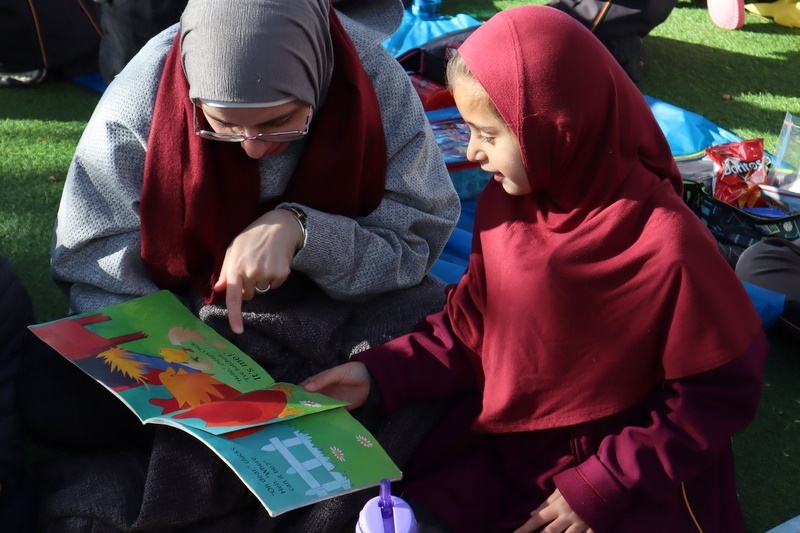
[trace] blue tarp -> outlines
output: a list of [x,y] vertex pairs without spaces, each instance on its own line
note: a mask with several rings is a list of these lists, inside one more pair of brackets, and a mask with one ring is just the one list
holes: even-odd
[[104,81],[100,72],[101,71],[95,71],[85,75],[72,77],[72,81],[78,84],[94,90],[98,92],[103,93],[107,87],[107,85]]
[[762,320],[764,327],[768,329],[775,325],[777,321],[784,309],[785,299],[785,295],[754,285],[748,282],[742,282],[745,288]]
[[676,158],[693,155],[703,152],[706,147],[741,140],[736,134],[720,127],[701,115],[686,110],[655,98],[645,95],[647,101],[669,143],[672,153]]
[[397,32],[382,44],[397,58],[412,49],[417,48],[439,36],[459,30],[480,25],[480,21],[466,14],[459,14],[453,17],[446,17],[439,14],[440,1],[430,0],[414,0],[413,5],[405,10],[403,20]]
[[800,516],[797,516],[782,524],[766,532],[767,533],[796,533],[800,532]]

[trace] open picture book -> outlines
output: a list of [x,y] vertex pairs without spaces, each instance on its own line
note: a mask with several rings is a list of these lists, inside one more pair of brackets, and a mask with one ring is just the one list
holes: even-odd
[[217,454],[253,492],[271,516],[340,495],[380,484],[381,479],[398,480],[402,473],[371,434],[345,410],[345,403],[291,384],[277,382],[251,358],[194,315],[169,290],[160,292],[95,311],[29,327],[33,333],[123,401],[143,422],[173,426],[194,436]]

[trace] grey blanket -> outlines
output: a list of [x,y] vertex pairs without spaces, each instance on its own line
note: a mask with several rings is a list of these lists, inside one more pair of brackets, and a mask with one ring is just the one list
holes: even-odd
[[[174,428],[157,427],[151,449],[62,456],[48,461],[41,468],[42,494],[40,516],[43,531],[52,532],[214,532],[327,532],[352,531],[359,510],[377,491],[366,490],[325,501],[272,518],[230,469],[210,450],[190,436]],[[228,337],[263,366],[276,380],[296,383],[314,373],[347,360],[350,355],[410,331],[421,318],[442,308],[444,296],[443,284],[430,277],[417,287],[380,296],[367,302],[347,303],[333,300],[301,276],[294,276],[281,288],[249,301],[245,308],[245,334],[233,339],[228,327],[226,309],[216,306],[202,306],[198,312],[203,320]],[[355,412],[401,468],[444,410],[445,403],[415,405],[389,415]]]

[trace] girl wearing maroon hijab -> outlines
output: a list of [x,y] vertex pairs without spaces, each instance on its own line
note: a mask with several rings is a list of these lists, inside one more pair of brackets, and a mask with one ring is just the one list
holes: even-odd
[[[736,495],[730,438],[749,423],[757,410],[763,365],[768,348],[757,312],[707,230],[681,199],[681,179],[664,136],[639,91],[599,41],[571,17],[545,6],[522,6],[498,14],[470,35],[448,67],[448,80],[458,108],[471,130],[467,157],[495,176],[478,199],[469,268],[457,286],[448,288],[446,308],[423,321],[413,333],[354,356],[354,361],[309,378],[305,387],[351,401],[353,407],[378,400],[387,411],[421,399],[458,395],[448,420],[433,433],[406,472],[404,496],[453,531],[642,532],[745,531]],[[476,391],[480,399],[471,413],[469,400]]]

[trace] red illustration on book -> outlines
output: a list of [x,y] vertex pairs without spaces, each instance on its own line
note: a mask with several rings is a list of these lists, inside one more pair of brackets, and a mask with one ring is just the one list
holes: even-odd
[[279,417],[287,406],[287,394],[285,390],[276,389],[253,391],[222,401],[200,404],[174,417],[179,419],[192,418],[198,418],[206,422],[209,427],[220,427],[238,425],[247,425],[267,422]]

